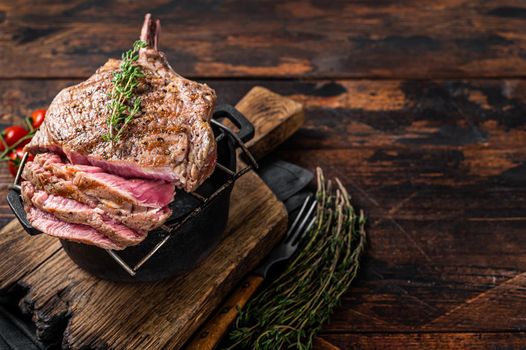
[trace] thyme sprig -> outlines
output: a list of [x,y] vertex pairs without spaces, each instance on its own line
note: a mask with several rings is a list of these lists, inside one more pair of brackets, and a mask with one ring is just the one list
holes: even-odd
[[107,110],[109,114],[107,121],[108,130],[108,134],[103,136],[104,140],[113,142],[119,140],[126,127],[140,111],[141,105],[141,100],[138,96],[134,96],[134,92],[139,83],[138,79],[143,77],[141,67],[135,64],[139,57],[139,50],[147,46],[144,41],[138,40],[134,44],[132,49],[123,53],[119,71],[115,71],[112,78],[113,88],[109,94],[110,102],[107,106]]
[[307,234],[304,247],[279,278],[268,286],[241,311],[234,328],[230,334],[231,342],[228,349],[240,348],[267,349],[311,349],[314,337],[321,327],[329,318],[344,292],[348,289],[358,271],[360,254],[364,251],[366,233],[364,229],[365,219],[363,211],[356,213],[350,201],[350,196],[340,181],[336,178],[334,189],[332,181],[326,181],[322,171],[318,167],[317,172],[318,189],[316,194],[318,202],[315,225]]

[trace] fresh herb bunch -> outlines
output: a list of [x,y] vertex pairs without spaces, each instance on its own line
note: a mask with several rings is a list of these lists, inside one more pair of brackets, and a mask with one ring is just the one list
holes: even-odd
[[280,277],[268,286],[241,311],[234,328],[230,334],[231,345],[227,349],[241,348],[266,349],[311,349],[315,335],[328,319],[339,302],[342,295],[349,287],[356,275],[359,267],[359,259],[364,249],[366,233],[364,229],[365,219],[363,212],[356,213],[350,201],[350,196],[339,180],[335,179],[335,187],[331,181],[326,182],[322,171],[318,167],[317,172],[318,189],[316,194],[318,203],[315,223],[307,234],[305,246]]
[[134,92],[139,82],[138,79],[143,77],[141,67],[135,64],[139,57],[139,50],[147,46],[146,42],[139,40],[134,43],[132,50],[123,53],[119,71],[114,71],[112,81],[113,87],[109,95],[111,100],[107,107],[109,114],[107,121],[109,132],[103,136],[106,141],[118,141],[127,124],[139,113],[141,106],[141,101],[138,96],[134,96]]

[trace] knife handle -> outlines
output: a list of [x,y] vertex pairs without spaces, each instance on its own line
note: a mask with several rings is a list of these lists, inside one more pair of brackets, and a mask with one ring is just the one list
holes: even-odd
[[185,348],[188,350],[211,350],[215,348],[229,327],[238,315],[238,309],[242,309],[247,303],[262,283],[264,279],[258,275],[249,275],[240,285],[225,301],[211,319],[209,319],[193,338]]

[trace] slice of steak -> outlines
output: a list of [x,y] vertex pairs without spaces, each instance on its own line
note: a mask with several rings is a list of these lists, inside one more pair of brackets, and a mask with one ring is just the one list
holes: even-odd
[[[74,184],[72,180],[57,176],[52,172],[44,168],[44,166],[37,161],[26,163],[23,172],[22,177],[33,184],[38,189],[44,191],[49,194],[75,200],[92,208],[97,208],[113,219],[137,231],[146,232],[150,231],[162,225],[171,215],[170,209],[166,207],[160,208],[150,208],[128,204],[118,206],[115,202],[97,198],[84,193]],[[44,154],[37,156],[38,160],[45,162],[58,161],[52,156],[48,156],[46,161],[44,161]],[[64,176],[63,172],[60,176]]]
[[40,164],[37,162],[33,161],[31,162],[27,162],[23,170],[22,178],[32,183],[39,189],[51,194],[58,195],[63,197],[70,198],[93,207],[97,206],[99,202],[97,199],[87,195],[82,192],[75,186],[71,180],[67,180],[54,175],[51,171],[47,170]]
[[66,198],[52,195],[40,190],[36,190],[34,186],[26,180],[21,184],[22,194],[25,202],[30,203],[35,207],[45,212],[52,214],[57,218],[61,220],[69,223],[86,225],[93,228],[121,246],[129,246],[138,244],[144,240],[146,233],[139,233],[113,220],[109,217],[101,210],[97,208],[92,208],[79,202]]
[[34,161],[40,164],[46,169],[52,172],[57,176],[70,180],[84,193],[91,196],[113,202],[118,206],[122,206],[127,204],[155,208],[167,206],[173,200],[174,194],[174,185],[161,180],[127,179],[104,172],[101,168],[92,166],[64,164],[58,156],[45,153],[36,156]]
[[214,170],[217,156],[215,140],[210,121],[216,98],[215,92],[207,86],[184,78],[173,71],[163,54],[157,50],[158,36],[160,25],[147,15],[141,37],[149,46],[141,50],[137,63],[144,75],[133,93],[142,100],[140,111],[126,127],[119,141],[111,142],[105,141],[103,136],[109,133],[107,122],[108,116],[109,93],[113,87],[112,78],[114,73],[119,70],[120,61],[111,59],[86,81],[63,90],[57,95],[49,107],[44,122],[25,150],[33,152],[51,151],[66,154],[72,163],[95,165],[110,173],[124,177],[158,179],[172,182],[187,191],[194,191]]
[[[149,232],[159,227],[169,219],[172,213],[172,211],[167,207],[157,208],[133,207],[128,211],[117,209],[110,209],[110,211],[103,209],[108,215],[114,219],[135,230]],[[98,208],[108,208],[106,204],[98,205]]]
[[174,195],[174,186],[164,181],[156,180],[134,179],[125,179],[115,175],[104,173],[88,173],[79,171],[75,173],[73,182],[80,190],[89,195],[102,199],[119,203],[129,203],[133,205],[146,207],[157,208],[166,206],[172,202]]
[[26,208],[27,217],[32,226],[41,231],[47,234],[61,239],[65,239],[80,243],[92,245],[105,249],[121,250],[123,247],[112,241],[104,235],[91,227],[84,225],[68,223],[60,220],[51,214],[45,212],[32,206],[28,205]]

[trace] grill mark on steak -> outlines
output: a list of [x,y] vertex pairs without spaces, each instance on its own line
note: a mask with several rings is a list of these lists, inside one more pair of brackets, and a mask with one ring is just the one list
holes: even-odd
[[[49,107],[45,120],[25,150],[34,153],[42,153],[26,164],[23,173],[22,193],[28,218],[35,228],[57,237],[110,249],[122,249],[127,246],[137,244],[145,237],[147,232],[162,225],[172,215],[168,205],[174,198],[174,186],[192,192],[214,171],[217,159],[216,143],[210,122],[216,99],[215,92],[206,85],[188,80],[174,72],[163,53],[158,51],[160,23],[147,14],[141,33],[141,39],[147,42],[148,46],[140,50],[137,63],[143,73],[133,94],[141,100],[141,109],[125,127],[119,141],[106,142],[103,136],[109,133],[107,122],[113,76],[120,68],[120,60],[110,59],[84,82],[60,91]],[[67,157],[71,164],[64,164]]]
[[22,178],[30,182],[40,189],[53,194],[73,199],[91,206],[96,206],[98,201],[94,198],[86,195],[80,191],[78,189],[70,180],[63,179],[55,175],[51,172],[45,169],[42,165],[37,162],[27,162],[23,170]]
[[215,139],[210,123],[210,119],[216,100],[215,92],[206,85],[185,79],[173,71],[163,54],[155,48],[158,38],[158,25],[147,17],[141,37],[145,37],[151,46],[141,49],[137,63],[142,69],[144,76],[140,81],[136,91],[137,96],[141,98],[141,112],[133,118],[124,131],[120,141],[111,143],[103,140],[102,136],[108,133],[107,119],[108,115],[106,106],[110,102],[108,94],[112,87],[111,79],[114,72],[119,69],[120,60],[111,59],[87,80],[77,85],[62,90],[55,98],[48,109],[46,119],[26,149],[33,152],[50,151],[65,153],[72,163],[92,164],[98,166],[111,173],[125,177],[138,177],[170,181],[187,191],[193,191],[213,172],[217,156]]

